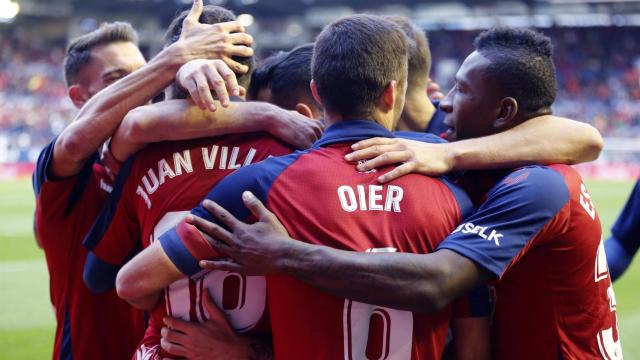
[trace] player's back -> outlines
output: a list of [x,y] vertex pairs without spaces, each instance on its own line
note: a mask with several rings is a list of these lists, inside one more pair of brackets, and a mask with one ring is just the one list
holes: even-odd
[[558,213],[537,235],[530,243],[531,248],[507,270],[496,285],[495,342],[498,358],[507,359],[518,353],[526,354],[526,358],[553,358],[574,359],[595,358],[618,359],[622,356],[617,331],[615,297],[609,275],[601,234],[601,225],[597,213],[586,188],[577,172],[568,165],[553,165],[548,167],[561,175],[568,191],[567,202]]
[[[343,143],[316,150],[302,156],[282,173],[274,183],[267,197],[267,206],[280,218],[292,237],[311,243],[347,250],[363,252],[393,252],[428,253],[433,251],[438,244],[462,219],[455,197],[448,186],[440,180],[416,175],[410,175],[384,185],[377,183],[378,173],[360,173],[342,158],[350,151],[350,143]],[[440,356],[451,314],[451,307],[429,316],[360,303],[323,293],[288,276],[275,276],[268,279],[269,307],[274,335],[276,355],[280,358],[298,358],[307,352],[317,358],[399,358],[425,358],[435,359]]]
[[[430,253],[463,218],[462,211],[470,210],[470,202],[464,193],[444,180],[416,175],[409,175],[384,185],[378,183],[377,177],[391,167],[377,172],[358,172],[355,166],[343,160],[354,141],[373,136],[392,136],[376,123],[365,121],[349,121],[331,126],[312,149],[279,158],[269,159],[233,177],[250,176],[252,171],[258,179],[249,186],[281,220],[292,237],[307,242],[346,250],[364,252],[393,252]],[[287,359],[311,358],[324,359],[349,358],[440,359],[452,311],[450,307],[430,316],[365,304],[327,294],[304,284],[288,276],[272,276],[267,278],[269,308],[276,357]],[[224,182],[233,182],[231,177]]]
[[615,298],[609,275],[601,235],[601,225],[587,189],[575,170],[565,165],[528,166],[513,170],[476,174],[472,182],[476,187],[477,196],[484,192],[484,199],[477,212],[456,229],[439,247],[459,252],[495,275],[495,317],[493,323],[493,346],[496,359],[576,359],[595,358],[620,359],[621,354],[616,325]]
[[270,156],[277,156],[292,152],[286,145],[264,133],[249,133],[152,144],[128,160],[122,167],[116,181],[114,192],[85,240],[85,245],[98,255],[99,259],[113,265],[119,265],[134,248],[138,240],[142,240],[141,247],[147,247],[161,233],[177,224],[207,193],[219,181],[237,169],[260,161]]
[[[113,268],[113,275],[132,254],[149,245],[161,234],[174,226],[194,207],[198,205],[212,187],[222,179],[237,169],[272,156],[287,154],[292,150],[266,133],[250,133],[184,141],[166,142],[151,145],[126,162],[120,171],[113,196],[109,200],[110,205],[103,212],[84,243],[92,249],[88,262],[90,267],[85,268],[85,279],[98,288],[104,289],[113,286],[114,277],[107,278],[108,284],[94,284],[105,279],[95,273],[101,268]],[[143,343],[136,353],[137,358],[171,356],[159,352],[160,331],[164,316],[172,316],[191,321],[201,322],[207,318],[200,303],[203,288],[222,288],[228,276],[235,280],[234,273],[222,276],[209,276],[209,281],[203,277],[193,280],[186,277],[175,282],[168,287],[163,300],[154,310]],[[231,299],[239,297],[229,291],[218,291],[216,301],[220,301],[223,295]]]

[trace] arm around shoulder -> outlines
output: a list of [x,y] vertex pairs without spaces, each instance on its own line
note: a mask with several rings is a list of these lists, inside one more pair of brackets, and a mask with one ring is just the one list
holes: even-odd
[[160,298],[162,290],[167,286],[182,277],[183,275],[175,266],[167,256],[157,240],[137,255],[122,268],[118,273],[116,280],[116,288],[117,292],[120,297],[134,306],[143,309],[150,309],[154,307]]

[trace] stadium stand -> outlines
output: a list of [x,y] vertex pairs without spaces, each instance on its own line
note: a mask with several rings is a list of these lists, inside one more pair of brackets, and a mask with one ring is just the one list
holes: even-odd
[[[554,27],[542,30],[555,42],[555,60],[558,73],[559,90],[554,112],[559,115],[588,122],[598,128],[604,137],[616,139],[607,142],[613,153],[605,151],[604,158],[608,161],[628,163],[640,161],[640,147],[635,139],[640,136],[640,46],[639,27]],[[41,48],[22,38],[19,31],[4,33],[0,40],[0,139],[0,164],[34,163],[40,149],[68,123],[76,111],[66,96],[60,65],[64,46],[52,47],[48,45]],[[452,31],[436,30],[429,33],[434,64],[431,75],[445,91],[451,86],[454,73],[472,46],[472,41],[479,31]],[[260,55],[269,55],[274,49],[257,49]]]

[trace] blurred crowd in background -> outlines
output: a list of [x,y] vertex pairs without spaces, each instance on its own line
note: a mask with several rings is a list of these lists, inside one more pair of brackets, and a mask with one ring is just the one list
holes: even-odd
[[[554,56],[557,73],[558,93],[554,107],[555,114],[587,122],[597,127],[605,137],[640,137],[640,39],[637,31],[631,31],[627,28],[553,28],[542,31],[553,39],[554,47]],[[445,90],[449,87],[462,59],[473,50],[472,42],[477,32],[440,32],[431,32],[429,37],[434,64],[432,70],[432,76]]]
[[[558,83],[558,94],[554,109],[555,114],[588,122],[598,128],[605,137],[640,137],[640,39],[637,31],[618,27],[601,27],[597,28],[551,28],[542,30],[554,40]],[[41,148],[65,127],[77,111],[67,98],[62,72],[63,46],[40,48],[21,39],[17,32],[0,38],[0,163],[34,162]],[[472,42],[477,32],[467,31],[434,31],[429,33],[433,60],[432,77],[446,91],[451,86],[453,76],[464,58],[472,49]]]

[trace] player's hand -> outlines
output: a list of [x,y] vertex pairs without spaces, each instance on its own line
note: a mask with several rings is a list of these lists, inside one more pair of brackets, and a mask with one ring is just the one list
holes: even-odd
[[203,297],[203,303],[206,311],[209,315],[209,320],[203,323],[195,323],[182,320],[178,318],[168,317],[163,320],[167,326],[161,329],[161,347],[167,352],[190,360],[229,359],[248,359],[250,354],[248,339],[236,334],[230,325],[225,315],[217,307],[212,300],[208,291]]
[[264,131],[268,132],[274,136],[291,145],[299,149],[308,149],[322,134],[324,127],[321,121],[309,118],[295,111],[282,110],[273,117],[273,121],[265,124]]
[[223,107],[229,106],[230,102],[230,96],[242,96],[247,91],[239,85],[235,74],[224,61],[217,59],[211,60],[199,59],[188,62],[181,67],[175,76],[179,85],[183,88],[188,91],[193,101],[200,109],[214,111],[216,110],[215,102],[211,92],[213,91]]
[[430,78],[428,78],[427,93],[428,96],[432,101],[441,100],[445,97],[444,93],[442,91],[440,86]]
[[237,21],[214,24],[213,25],[198,23],[203,10],[203,0],[194,0],[192,7],[188,15],[184,20],[180,38],[177,42],[171,45],[171,47],[177,48],[186,61],[197,59],[221,59],[237,74],[245,74],[249,69],[246,65],[243,65],[232,59],[233,56],[248,57],[253,55],[253,50],[251,47],[253,40],[251,35],[245,33],[244,27]]
[[242,197],[245,205],[259,221],[250,225],[240,221],[219,205],[206,199],[203,204],[204,208],[225,225],[229,231],[213,223],[192,215],[187,216],[186,221],[200,229],[215,250],[229,257],[229,259],[213,260],[200,260],[200,266],[205,269],[232,271],[248,275],[266,275],[278,273],[280,270],[279,266],[284,254],[290,251],[298,242],[289,238],[285,228],[275,216],[250,192],[245,192]]
[[419,173],[424,175],[435,176],[445,174],[453,169],[453,155],[449,149],[449,144],[433,144],[399,138],[372,138],[352,144],[353,152],[346,155],[345,160],[353,162],[360,162],[357,166],[359,171],[367,171],[385,166],[400,164],[394,169],[378,178],[378,182],[385,183],[410,173]]

